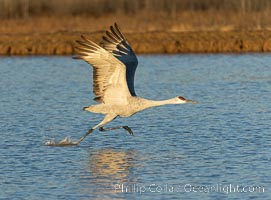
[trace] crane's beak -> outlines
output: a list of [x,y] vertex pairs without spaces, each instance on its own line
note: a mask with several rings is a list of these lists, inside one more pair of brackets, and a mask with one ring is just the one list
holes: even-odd
[[185,99],[186,103],[196,104],[200,103],[198,101],[186,99],[186,101]]

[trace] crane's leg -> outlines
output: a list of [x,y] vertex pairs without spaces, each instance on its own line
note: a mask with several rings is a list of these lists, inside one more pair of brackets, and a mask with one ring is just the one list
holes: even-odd
[[79,140],[73,142],[66,138],[65,138],[58,143],[56,143],[53,141],[49,141],[45,143],[46,145],[51,146],[63,146],[74,145],[78,145],[94,130],[99,127],[102,127],[108,123],[114,120],[117,116],[118,115],[111,114],[107,114],[102,121],[98,124],[89,129]]
[[134,135],[132,129],[130,127],[126,126],[117,126],[119,127],[114,127],[108,128],[100,127],[99,130],[101,131],[105,131],[119,129],[123,128],[124,129],[129,132],[129,134],[133,136]]
[[118,115],[116,115],[109,114],[105,116],[102,122],[101,122],[88,130],[80,139],[75,142],[76,144],[77,145],[81,143],[84,138],[88,136],[91,132],[92,134],[92,131],[99,127],[102,127],[108,123],[114,120],[117,116]]

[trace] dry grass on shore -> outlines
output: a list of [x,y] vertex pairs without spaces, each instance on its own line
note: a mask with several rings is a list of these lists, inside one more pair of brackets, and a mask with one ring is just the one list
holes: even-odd
[[261,12],[247,13],[225,12],[210,10],[205,11],[185,11],[171,15],[164,13],[147,13],[144,11],[126,15],[122,13],[113,14],[106,14],[99,17],[87,16],[46,16],[21,18],[0,19],[0,55],[49,55],[74,54],[74,41],[79,38],[81,34],[87,35],[92,40],[99,42],[102,35],[106,29],[115,22],[117,22],[125,34],[137,53],[177,53],[200,52],[256,52],[271,51],[270,43],[271,33],[271,17],[266,17],[269,13]]
[[[219,31],[205,32],[172,32],[154,31],[156,32],[128,33],[125,34],[136,53],[146,54],[147,53],[210,53],[233,52],[271,52],[271,31],[255,31],[245,32],[231,31],[223,32]],[[100,42],[103,32],[86,33],[88,32],[81,33],[59,32],[57,33],[49,33],[29,35],[30,34],[18,35],[6,35],[0,38],[0,55],[68,55],[75,54],[74,48],[76,39],[79,39],[80,35],[83,34],[87,37],[96,42]]]
[[52,33],[64,31],[69,32],[93,32],[105,30],[114,22],[118,22],[124,32],[144,32],[157,31],[180,32],[212,31],[240,31],[271,30],[271,19],[269,16],[270,12],[239,13],[233,12],[225,12],[210,10],[207,11],[187,12],[176,13],[174,16],[170,16],[164,13],[147,13],[144,11],[129,15],[118,14],[114,15],[106,14],[97,18],[88,16],[47,16],[23,18],[0,19],[1,26],[0,27],[0,34],[22,34],[45,33]]

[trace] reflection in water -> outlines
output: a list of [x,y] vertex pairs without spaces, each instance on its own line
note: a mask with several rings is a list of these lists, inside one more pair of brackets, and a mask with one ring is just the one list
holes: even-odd
[[130,170],[132,166],[134,161],[133,156],[135,156],[135,152],[131,151],[118,151],[110,149],[103,149],[90,157],[89,164],[89,169],[91,173],[92,177],[98,180],[101,178],[107,177],[114,180],[115,181],[121,181],[123,182],[128,181]]
[[87,187],[88,193],[96,194],[96,198],[101,198],[112,197],[116,193],[115,188],[116,184],[128,183],[132,182],[136,182],[135,178],[133,175],[133,169],[135,169],[137,160],[137,152],[130,150],[126,151],[122,151],[114,149],[103,149],[93,152],[91,152],[89,162],[87,167],[87,171],[89,172],[90,177],[88,177],[88,189]]

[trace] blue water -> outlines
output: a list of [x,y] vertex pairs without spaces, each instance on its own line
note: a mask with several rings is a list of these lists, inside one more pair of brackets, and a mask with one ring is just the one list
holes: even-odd
[[123,130],[104,132],[95,131],[78,146],[66,147],[50,147],[43,145],[46,140],[54,138],[59,140],[67,136],[78,140],[88,129],[102,120],[103,116],[82,111],[83,107],[93,104],[92,83],[92,70],[86,63],[66,57],[0,57],[0,132],[1,136],[0,143],[0,199],[150,199],[271,199],[271,97],[271,54],[208,55],[193,54],[189,55],[171,55],[139,56],[139,65],[136,76],[136,91],[138,95],[150,99],[168,99],[179,95],[201,102],[196,105],[172,105],[150,109],[129,118],[119,118],[109,125],[128,125],[134,130],[135,138]]

